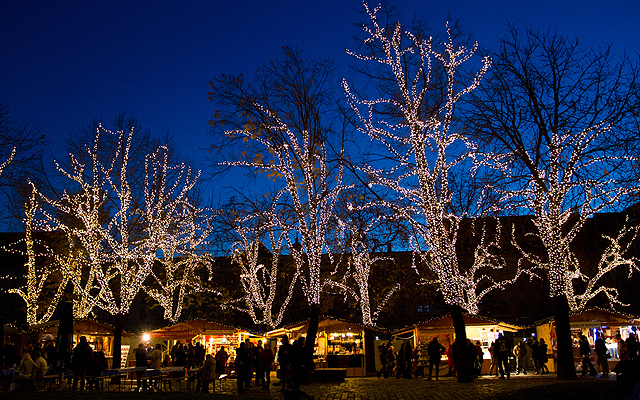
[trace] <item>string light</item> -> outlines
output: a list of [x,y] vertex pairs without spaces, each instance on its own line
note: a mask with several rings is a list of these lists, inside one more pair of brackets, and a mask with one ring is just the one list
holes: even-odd
[[[51,198],[33,188],[32,205],[27,208],[27,288],[19,292],[28,304],[28,323],[44,322],[51,316],[49,310],[41,316],[37,315],[35,299],[42,294],[42,285],[48,275],[36,274],[35,258],[31,236],[31,229],[53,232],[60,232],[66,236],[67,250],[54,253],[55,264],[61,276],[57,292],[51,304],[54,308],[70,281],[73,290],[74,318],[85,318],[97,307],[113,315],[127,314],[134,299],[144,289],[165,308],[165,317],[175,321],[181,314],[184,295],[206,290],[196,272],[201,267],[211,272],[211,260],[197,253],[212,229],[208,213],[192,204],[190,197],[199,176],[184,164],[173,166],[169,164],[168,148],[162,147],[145,157],[144,198],[141,207],[134,203],[129,161],[134,129],[111,132],[100,125],[96,128],[92,146],[85,144],[82,158],[70,153],[70,165],[65,169],[56,161],[56,169],[76,187],[65,189],[60,198]],[[116,144],[111,153],[102,158],[100,144],[103,135],[116,138]]]
[[[329,168],[324,143],[317,143],[305,129],[297,134],[288,127],[276,113],[257,103],[253,105],[270,118],[275,124],[260,129],[272,131],[274,135],[279,135],[283,142],[272,140],[272,136],[259,135],[250,129],[228,131],[224,134],[234,137],[243,137],[248,141],[254,141],[265,149],[264,153],[272,155],[273,159],[266,161],[261,156],[252,160],[225,162],[226,165],[248,167],[267,172],[269,176],[284,180],[284,187],[276,197],[287,196],[292,217],[292,221],[287,222],[285,240],[294,260],[296,275],[309,305],[319,305],[323,288],[336,283],[322,277],[323,255],[328,257],[330,268],[336,264],[332,254],[326,251],[328,247],[327,241],[331,222],[334,217],[333,211],[340,192],[349,187],[342,184],[343,171],[341,165],[335,174]],[[297,242],[299,237],[300,242],[298,247]]]
[[[416,259],[424,263],[436,278],[432,280],[421,278],[421,284],[434,283],[448,305],[458,305],[472,314],[478,313],[478,304],[485,294],[515,280],[522,270],[518,271],[515,278],[499,282],[483,271],[503,268],[503,261],[488,250],[499,242],[489,240],[483,226],[481,242],[474,251],[473,266],[465,270],[460,268],[456,247],[461,217],[449,211],[453,190],[449,186],[451,169],[475,162],[476,145],[461,133],[451,127],[455,107],[460,98],[477,87],[492,62],[487,56],[483,59],[482,66],[469,84],[459,89],[458,69],[476,53],[477,42],[471,50],[454,44],[450,29],[447,27],[448,38],[441,53],[435,50],[431,38],[423,39],[403,29],[398,22],[391,33],[380,24],[377,17],[380,6],[370,9],[365,1],[364,6],[372,24],[363,28],[367,37],[363,42],[369,47],[379,43],[380,53],[367,55],[346,51],[359,60],[377,63],[390,70],[390,77],[395,83],[396,97],[370,100],[360,99],[351,89],[347,81],[343,79],[343,88],[353,111],[361,124],[357,128],[385,149],[396,163],[393,167],[368,165],[362,168],[374,185],[379,185],[392,190],[397,196],[397,201],[382,200],[383,204],[401,218],[411,223],[414,234],[410,241],[414,254],[414,268],[417,273]],[[433,74],[433,63],[441,64],[446,77],[446,82],[444,103],[434,115],[423,117],[424,104]],[[389,109],[398,110],[397,122],[379,119]],[[412,56],[419,60],[412,72],[406,58]]]

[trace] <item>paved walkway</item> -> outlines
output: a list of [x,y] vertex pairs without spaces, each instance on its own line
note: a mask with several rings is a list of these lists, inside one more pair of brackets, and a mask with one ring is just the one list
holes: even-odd
[[[444,377],[437,381],[421,379],[399,379],[395,378],[379,379],[374,377],[358,378],[349,378],[341,383],[313,383],[307,386],[303,386],[302,390],[316,400],[389,400],[412,399],[457,400],[477,400],[523,388],[558,383],[556,375],[552,373],[543,375],[512,375],[510,380],[496,378],[492,376],[484,376],[469,384],[459,384],[455,378]],[[278,386],[273,386],[268,390],[263,390],[259,387],[252,387],[244,393],[242,397],[257,399],[286,399]],[[237,395],[235,380],[228,380],[226,388],[222,389],[223,394]],[[587,377],[583,380],[597,378]]]

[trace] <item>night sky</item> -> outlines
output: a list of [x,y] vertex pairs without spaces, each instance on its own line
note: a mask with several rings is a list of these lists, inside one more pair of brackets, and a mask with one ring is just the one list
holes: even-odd
[[[153,135],[162,136],[168,132],[176,138],[182,153],[201,160],[203,152],[199,148],[208,146],[207,123],[213,111],[213,104],[207,99],[208,81],[222,73],[251,74],[255,67],[281,55],[281,45],[298,46],[308,55],[318,58],[333,57],[341,69],[349,63],[343,49],[353,46],[352,36],[359,31],[353,24],[361,19],[362,3],[355,0],[233,1],[141,1],[101,0],[65,1],[3,0],[0,6],[0,100],[22,125],[40,127],[54,146],[51,150],[56,157],[63,157],[63,137],[97,117],[109,123],[120,112],[136,117]],[[507,19],[519,27],[551,28],[580,38],[582,44],[598,47],[613,43],[617,55],[626,52],[634,58],[640,53],[640,0],[596,1],[592,0],[480,1],[454,1],[442,2],[414,0],[395,2],[408,21],[415,14],[427,20],[431,27],[442,32],[448,12],[484,46],[493,46],[496,36],[504,34]],[[345,67],[336,76],[346,76]]]

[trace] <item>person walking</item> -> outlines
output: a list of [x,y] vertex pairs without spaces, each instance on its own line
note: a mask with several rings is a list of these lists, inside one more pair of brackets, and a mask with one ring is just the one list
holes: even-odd
[[538,352],[539,350],[538,356],[540,367],[540,373],[542,374],[549,373],[549,370],[547,366],[548,358],[547,350],[548,348],[547,344],[545,342],[544,338],[540,338],[538,348]]
[[435,366],[435,379],[438,380],[439,376],[439,368],[442,355],[445,353],[445,348],[438,342],[438,338],[434,337],[427,347],[427,353],[429,357],[429,368],[428,379],[431,380],[432,378],[433,367]]

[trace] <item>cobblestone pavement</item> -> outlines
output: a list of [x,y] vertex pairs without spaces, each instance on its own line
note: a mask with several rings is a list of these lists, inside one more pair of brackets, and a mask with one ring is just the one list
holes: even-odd
[[[455,378],[444,377],[437,381],[422,379],[399,379],[395,378],[379,379],[375,377],[357,378],[349,378],[343,382],[323,383],[315,383],[301,387],[303,391],[315,400],[393,400],[408,399],[461,400],[476,400],[489,397],[527,387],[548,385],[558,383],[556,374],[534,375],[527,375],[512,375],[510,380],[501,379],[491,376],[484,376],[469,384],[459,384]],[[277,383],[268,390],[263,390],[259,387],[252,387],[244,393],[242,397],[257,399],[286,399]],[[235,380],[229,380],[222,391],[218,385],[216,392],[224,394],[237,395]],[[580,379],[597,379],[588,377]]]

